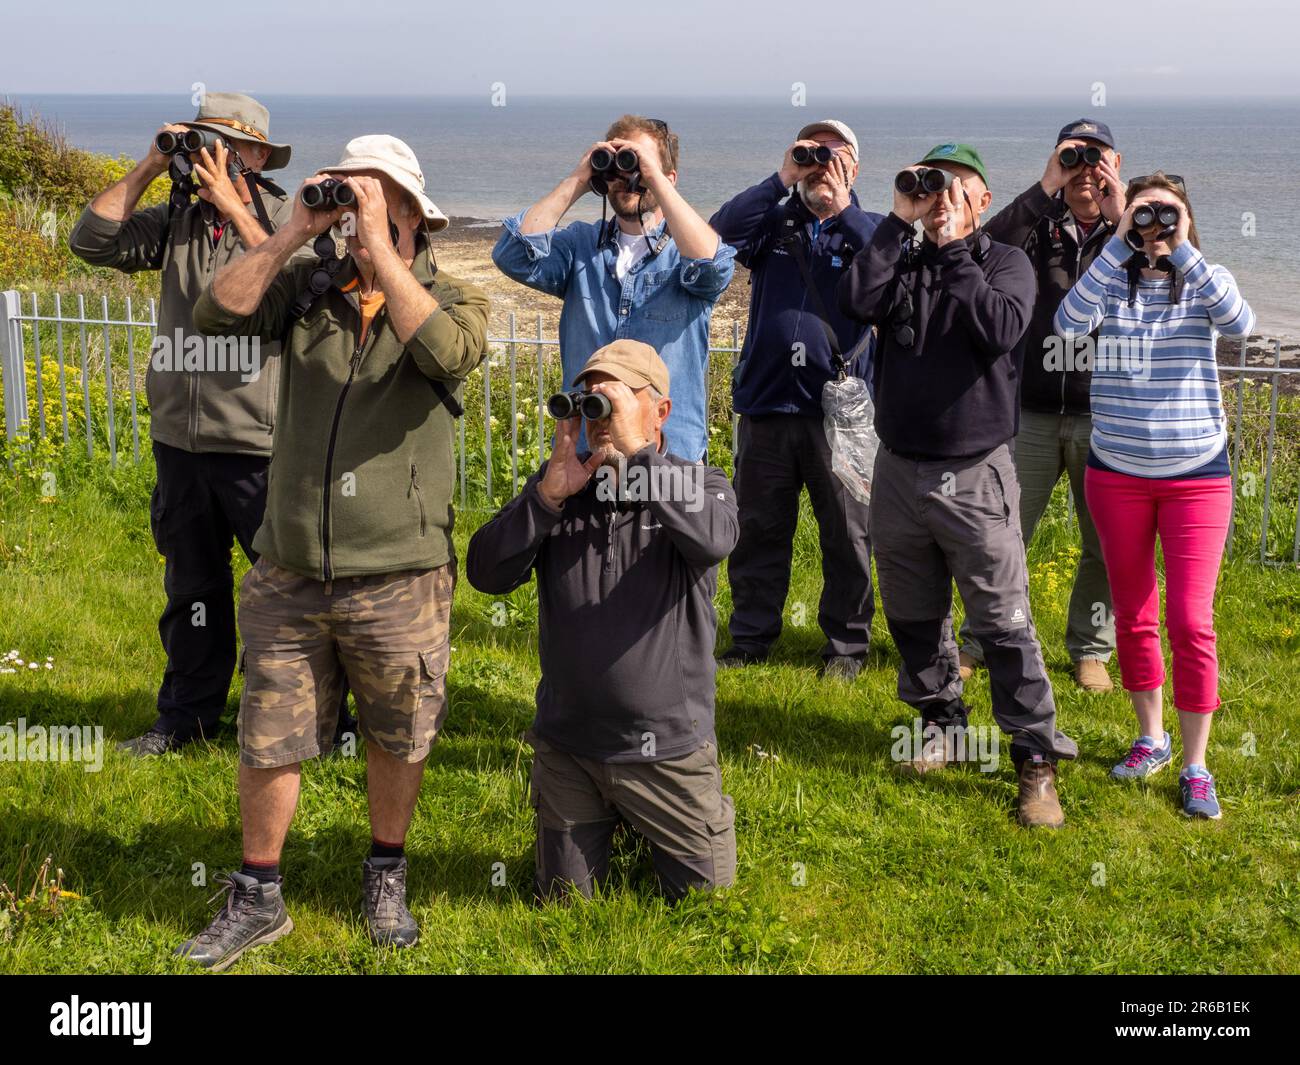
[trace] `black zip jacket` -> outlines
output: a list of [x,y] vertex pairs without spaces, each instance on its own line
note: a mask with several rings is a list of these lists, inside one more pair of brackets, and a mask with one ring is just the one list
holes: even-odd
[[546,463],[520,493],[470,538],[466,573],[473,588],[499,596],[525,584],[536,570],[538,583],[540,680],[536,693],[535,732],[550,744],[569,753],[606,762],[656,761],[684,756],[714,738],[716,616],[713,603],[719,563],[731,552],[740,534],[732,486],[721,469],[691,463],[647,447],[628,458],[625,485],[632,490],[637,476],[679,473],[694,480],[691,492],[663,492],[644,502],[615,503],[600,474],[556,511],[537,492]]
[[[875,360],[875,427],[882,443],[897,454],[916,459],[962,458],[985,453],[1013,438],[1019,426],[1019,343],[1029,322],[1035,291],[1032,267],[1024,251],[989,239],[982,263],[974,257],[975,236],[939,247],[925,238],[912,263],[905,261],[904,250],[912,243],[913,227],[891,213],[877,228],[868,247],[856,257],[838,290],[843,312],[878,327]],[[907,322],[916,334],[910,347],[899,343],[894,318],[903,284],[909,290],[914,311]]]
[[1116,228],[1103,218],[1080,244],[1078,227],[1061,195],[1049,196],[1037,182],[1000,211],[983,228],[995,240],[1025,249],[1037,278],[1037,295],[1030,323],[1021,345],[1023,370],[1021,404],[1024,409],[1046,413],[1089,415],[1091,370],[1069,368],[1058,359],[1046,360],[1046,341],[1054,335],[1052,320],[1062,300],[1098,255]]

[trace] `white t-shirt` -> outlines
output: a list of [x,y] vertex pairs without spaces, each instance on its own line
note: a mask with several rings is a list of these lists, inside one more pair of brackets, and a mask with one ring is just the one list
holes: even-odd
[[649,254],[645,236],[640,233],[630,234],[625,232],[620,228],[617,234],[618,251],[615,267],[617,279],[621,282],[632,268]]

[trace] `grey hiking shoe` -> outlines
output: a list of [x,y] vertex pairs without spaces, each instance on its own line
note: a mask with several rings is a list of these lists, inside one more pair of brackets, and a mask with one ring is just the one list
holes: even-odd
[[214,972],[221,972],[233,965],[245,951],[253,947],[270,943],[293,931],[293,923],[286,910],[279,883],[263,883],[237,872],[218,876],[217,881],[224,888],[214,899],[225,893],[226,899],[210,923],[199,935],[177,947],[174,953]]
[[152,728],[141,735],[117,744],[117,750],[139,757],[158,756],[168,752],[181,749],[186,742],[173,734],[156,728]]
[[363,887],[367,920],[372,941],[381,946],[406,947],[412,946],[419,940],[419,926],[406,906],[406,883],[407,863],[405,858],[371,858],[366,859],[363,868]]

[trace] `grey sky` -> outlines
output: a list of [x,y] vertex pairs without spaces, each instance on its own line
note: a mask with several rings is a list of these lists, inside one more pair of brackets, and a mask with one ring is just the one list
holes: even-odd
[[503,82],[510,94],[601,94],[611,90],[667,95],[743,94],[787,99],[796,80],[818,95],[940,95],[961,90],[985,95],[1081,96],[1100,80],[1112,96],[1300,94],[1300,66],[1295,59],[1300,10],[1255,0],[1139,5],[1085,3],[820,0],[805,2],[673,0],[632,4],[548,3],[544,0],[474,0],[454,3],[387,0],[309,5],[232,0],[216,5],[68,0],[54,6],[5,1],[0,93],[73,92],[187,93],[195,81],[267,93],[461,95],[487,94],[493,82]]

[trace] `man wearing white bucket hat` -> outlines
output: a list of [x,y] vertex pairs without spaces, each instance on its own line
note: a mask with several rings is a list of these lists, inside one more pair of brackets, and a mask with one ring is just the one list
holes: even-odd
[[[429,237],[448,221],[426,194],[418,160],[403,141],[379,134],[351,140],[341,161],[304,182],[284,230],[218,274],[197,304],[194,321],[207,334],[287,336],[266,516],[254,542],[261,556],[241,587],[239,621],[245,645],[245,688],[240,713],[240,795],[244,866],[224,880],[229,897],[207,928],[177,951],[206,968],[225,969],[248,948],[273,941],[293,930],[280,889],[279,859],[297,803],[301,762],[331,749],[338,692],[345,682],[355,694],[366,750],[372,849],[363,866],[363,890],[370,935],[381,946],[414,945],[419,928],[406,906],[405,837],[419,792],[423,766],[443,720],[455,560],[452,542],[453,441],[460,385],[486,354],[487,296],[437,268]],[[347,238],[348,258],[286,266],[294,249],[338,224]]]

